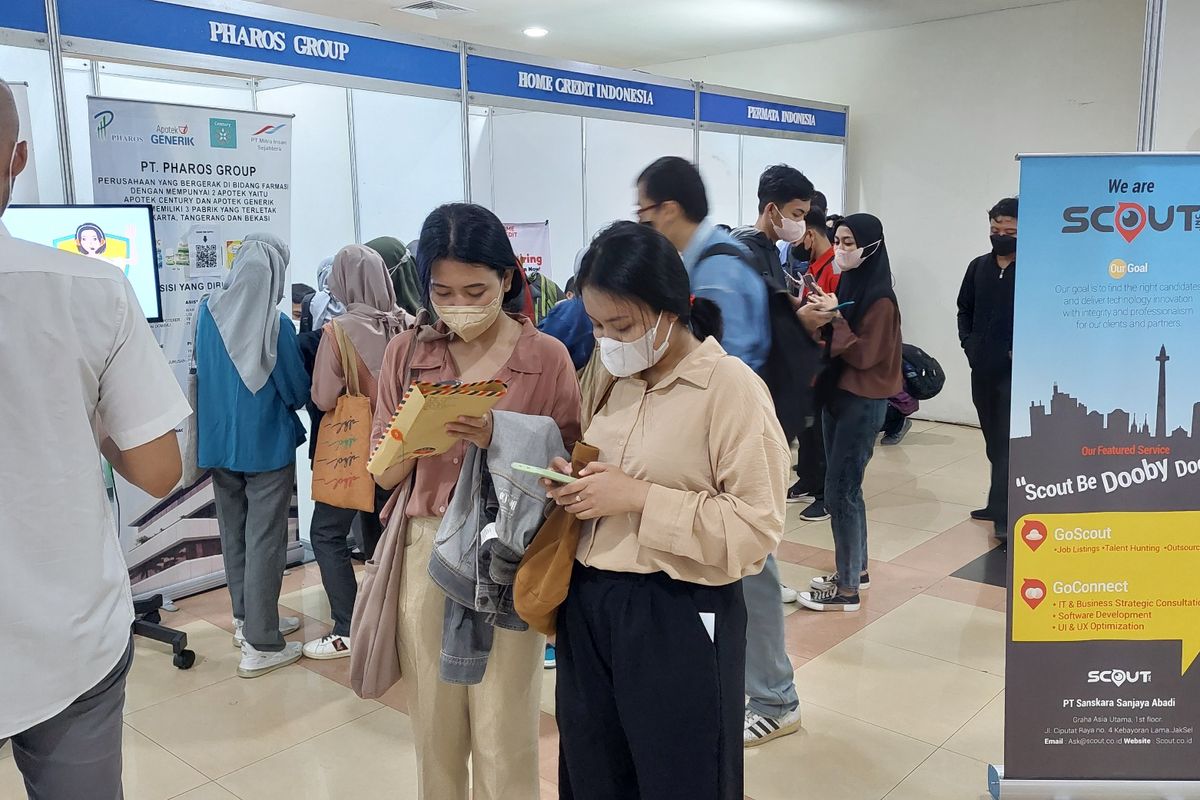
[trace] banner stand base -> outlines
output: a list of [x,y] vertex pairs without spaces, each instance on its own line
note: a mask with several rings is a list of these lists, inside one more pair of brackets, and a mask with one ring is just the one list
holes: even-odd
[[988,777],[989,792],[993,800],[1044,800],[1049,797],[1058,800],[1200,800],[1200,781],[1154,781],[1088,780],[1026,780],[1004,779],[1004,765],[990,765]]

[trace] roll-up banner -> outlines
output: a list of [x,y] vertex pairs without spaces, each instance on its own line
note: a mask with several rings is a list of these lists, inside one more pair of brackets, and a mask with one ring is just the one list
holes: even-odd
[[505,223],[505,229],[515,254],[525,271],[536,270],[547,276],[553,276],[551,261],[550,225],[548,221],[527,223]]
[[1007,656],[1004,780],[1098,785],[1118,781],[1176,786],[1166,794],[1047,792],[1042,797],[1200,797],[1200,665],[1200,345],[1200,155],[1109,155],[1023,157],[1014,345],[1010,504],[1011,532],[1009,640]]
[[[163,321],[152,326],[179,383],[186,386],[193,347],[194,315],[200,300],[223,282],[243,237],[254,232],[268,232],[287,242],[290,236],[291,116],[89,97],[90,140],[95,203],[153,205],[160,270]],[[116,477],[120,535],[135,595],[163,592],[175,598],[222,582],[223,568],[213,491],[209,477],[182,487],[160,502]],[[297,547],[298,515],[294,503],[289,523],[289,549]]]

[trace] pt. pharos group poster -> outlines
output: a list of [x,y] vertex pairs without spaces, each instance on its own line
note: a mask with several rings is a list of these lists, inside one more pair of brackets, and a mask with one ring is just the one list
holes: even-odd
[[1011,571],[1004,779],[1191,782],[1200,779],[1200,579],[1200,297],[1200,155],[1028,156],[1021,163],[1021,209],[1016,300],[1011,458]]
[[[292,118],[271,114],[89,97],[90,139],[95,203],[153,205],[164,321],[152,327],[181,385],[186,385],[191,362],[194,316],[199,301],[224,281],[242,239],[251,232],[267,232],[289,241]],[[223,566],[211,484],[207,476],[158,502],[117,477],[119,530],[135,594],[160,592],[176,597],[220,582]],[[294,509],[289,538],[295,541],[298,527]]]

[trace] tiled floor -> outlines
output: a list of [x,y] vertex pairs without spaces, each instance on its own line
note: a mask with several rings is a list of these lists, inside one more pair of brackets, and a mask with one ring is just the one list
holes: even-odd
[[[1002,758],[1005,589],[979,581],[996,570],[979,567],[952,574],[984,556],[993,546],[986,527],[968,520],[969,510],[983,503],[988,470],[978,430],[918,422],[902,446],[878,449],[867,482],[872,585],[859,614],[818,614],[786,606],[786,639],[804,709],[804,731],[746,754],[746,795],[754,800],[786,800],[814,792],[827,800],[975,800],[986,795],[986,764]],[[347,661],[301,663],[252,682],[237,679],[228,596],[221,590],[184,600],[166,622],[187,631],[199,661],[191,671],[174,670],[163,646],[139,640],[126,708],[126,795],[129,800],[315,800],[350,798],[416,798],[411,732],[402,686],[378,702],[360,700],[348,689]],[[783,579],[799,589],[814,575],[833,569],[829,523],[803,523],[793,505],[779,559]],[[301,640],[326,633],[330,611],[314,564],[290,571],[280,605],[302,615],[306,626],[290,639]],[[557,734],[553,718],[553,673],[542,695],[542,797],[556,798]],[[0,800],[24,798],[8,748],[0,752]]]

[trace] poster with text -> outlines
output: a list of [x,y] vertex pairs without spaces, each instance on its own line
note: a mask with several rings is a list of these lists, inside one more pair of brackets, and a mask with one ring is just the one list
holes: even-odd
[[[191,364],[194,316],[200,300],[223,282],[241,240],[251,232],[267,232],[289,241],[292,119],[278,115],[89,97],[90,140],[95,203],[153,205],[164,321],[152,327],[180,384],[187,387]],[[116,477],[116,493],[119,505],[119,532],[136,596],[161,591],[174,598],[211,586],[223,567],[211,480],[206,475],[194,484],[182,486],[161,502]],[[289,541],[296,541],[298,526],[294,507],[289,524]]]
[[1200,780],[1200,580],[1200,318],[1200,155],[1028,156],[1021,164],[1020,268],[1016,286],[1010,501],[1011,534],[1009,639],[1006,672],[1005,779]]
[[548,221],[529,223],[505,223],[505,228],[515,253],[523,268],[527,271],[535,269],[547,276],[551,276],[550,226]]

